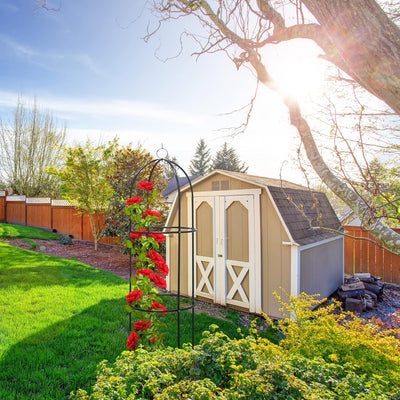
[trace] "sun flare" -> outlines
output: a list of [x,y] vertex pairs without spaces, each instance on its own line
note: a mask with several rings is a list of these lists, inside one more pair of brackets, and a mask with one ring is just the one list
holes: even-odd
[[303,40],[297,40],[292,43],[286,43],[277,49],[266,57],[268,70],[280,88],[301,103],[307,100],[309,96],[321,90],[326,76],[326,68],[323,61],[318,56],[322,51],[311,42]]

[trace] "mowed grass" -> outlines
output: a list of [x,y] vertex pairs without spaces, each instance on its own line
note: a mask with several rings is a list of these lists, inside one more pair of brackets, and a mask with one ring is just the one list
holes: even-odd
[[[56,257],[21,249],[0,242],[0,399],[5,400],[28,399],[65,399],[71,391],[81,388],[89,388],[95,382],[95,370],[98,363],[104,359],[113,361],[125,348],[128,331],[128,315],[124,309],[125,297],[128,292],[128,282],[110,273],[93,268],[77,261]],[[225,321],[202,314],[195,316],[195,343],[200,340],[202,331],[208,328],[210,324],[217,324],[230,336],[238,336],[237,330],[238,324],[234,321]],[[168,336],[165,345],[176,346],[177,331],[176,314],[170,313],[164,320],[168,326]],[[192,315],[184,311],[181,320],[181,343],[190,342],[191,338],[190,320]],[[22,231],[15,232],[11,229],[12,237],[21,237]],[[166,303],[168,308],[174,307],[171,303]]]
[[58,239],[59,235],[45,230],[26,226],[15,225],[11,224],[0,223],[0,238],[21,238],[42,239],[47,240]]

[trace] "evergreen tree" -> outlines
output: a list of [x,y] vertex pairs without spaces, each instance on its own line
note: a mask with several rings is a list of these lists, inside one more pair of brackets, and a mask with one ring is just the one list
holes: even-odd
[[211,170],[220,169],[230,171],[246,173],[248,168],[245,164],[241,162],[239,157],[234,148],[228,146],[225,141],[221,148],[214,157]]
[[190,163],[189,170],[191,175],[204,175],[209,172],[210,168],[211,157],[210,152],[203,138],[198,143],[194,157]]

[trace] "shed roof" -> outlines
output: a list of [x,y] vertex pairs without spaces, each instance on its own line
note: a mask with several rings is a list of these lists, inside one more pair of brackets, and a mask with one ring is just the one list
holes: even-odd
[[276,205],[278,210],[294,241],[300,245],[305,245],[328,239],[337,235],[324,229],[314,228],[321,227],[336,230],[340,229],[341,225],[333,209],[324,193],[313,191],[306,189],[301,190],[297,189],[268,186],[269,191]]
[[325,229],[314,229],[312,228],[321,227],[336,230],[340,230],[341,224],[337,216],[326,195],[322,192],[313,191],[304,186],[284,180],[250,175],[244,173],[218,170],[214,171],[221,173],[268,189],[282,219],[295,242],[301,246],[314,243],[337,236],[337,233],[330,232]]
[[266,189],[275,205],[280,216],[294,242],[301,246],[314,243],[337,236],[337,234],[317,227],[321,227],[336,230],[341,229],[341,224],[325,193],[310,190],[309,188],[285,180],[249,175],[244,173],[219,170],[215,170],[207,175],[199,178],[193,184],[193,188],[201,182],[218,173],[253,184]]

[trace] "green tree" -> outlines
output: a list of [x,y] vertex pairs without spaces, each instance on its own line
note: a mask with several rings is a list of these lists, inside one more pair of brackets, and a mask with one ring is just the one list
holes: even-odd
[[58,157],[59,149],[58,145],[64,145],[66,129],[57,127],[57,122],[50,112],[40,110],[36,100],[31,108],[25,106],[19,98],[11,121],[0,120],[0,180],[16,194],[24,195],[32,197],[43,196],[57,197],[60,193],[60,184],[59,179],[46,173],[46,167],[59,165]]
[[[370,206],[374,220],[380,219],[384,219],[386,224],[397,229],[400,223],[400,167],[396,166],[391,166],[381,162],[375,158],[368,164],[368,168],[363,169],[362,180],[353,182],[353,186],[360,194]],[[370,223],[371,214],[367,214],[361,221],[365,226]]]
[[[320,48],[323,54],[319,56],[335,66],[345,74],[344,79],[359,85],[393,110],[396,115],[400,113],[400,29],[375,0],[354,0],[350,1],[332,0],[277,1],[259,0],[252,2],[245,0],[228,1],[224,0],[209,1],[205,0],[176,0],[172,1],[152,0],[152,15],[158,15],[158,26],[147,35],[146,39],[157,33],[164,22],[181,20],[186,17],[191,20],[192,32],[185,31],[185,35],[194,38],[200,49],[193,53],[197,56],[206,53],[222,53],[227,55],[238,69],[244,66],[249,68],[260,83],[280,95],[288,110],[290,122],[297,131],[310,164],[321,180],[361,218],[370,212],[370,207],[351,185],[336,174],[323,157],[313,135],[309,120],[304,117],[299,103],[278,85],[268,70],[266,61],[269,53],[261,50],[296,39],[313,40]],[[400,252],[400,235],[380,221],[371,219],[366,227],[372,235],[393,250]],[[398,2],[395,2],[393,16],[398,17]],[[386,7],[390,2],[380,2]],[[194,25],[196,19],[200,24]]]
[[107,143],[109,145],[101,145],[95,146],[88,141],[85,146],[67,147],[63,147],[60,158],[64,164],[61,168],[51,167],[47,169],[48,173],[59,178],[62,183],[61,195],[82,213],[86,211],[88,214],[91,228],[94,239],[95,250],[98,250],[98,243],[104,234],[105,228],[104,220],[100,215],[107,212],[109,208],[113,190],[106,177],[112,174],[114,167],[114,156],[117,146],[116,141]]
[[[179,173],[179,171],[176,171],[175,167],[172,168],[171,166],[167,165],[165,165],[164,172],[167,179],[170,179],[175,177],[176,173]],[[179,164],[178,161],[178,159],[174,156],[167,156],[166,159],[177,164]]]
[[248,167],[246,167],[244,162],[242,163],[234,148],[228,146],[225,141],[221,148],[216,154],[212,162],[211,170],[220,169],[230,171],[246,173]]
[[189,171],[191,175],[204,175],[208,173],[210,169],[211,158],[210,151],[207,146],[204,139],[200,139],[197,145],[194,157],[190,162]]
[[[132,187],[133,179],[140,169],[153,160],[151,154],[141,146],[134,148],[127,146],[117,150],[114,155],[113,160],[114,167],[112,173],[108,175],[107,180],[108,184],[112,189],[112,193],[108,215],[106,221],[106,235],[121,238],[120,245],[122,251],[126,252],[126,240],[129,239],[129,219],[124,212],[126,205],[126,201],[130,198],[132,189],[132,196],[142,194],[134,187]],[[152,181],[159,194],[166,187],[167,183],[164,166],[160,163],[155,168],[152,175]],[[153,209],[160,213],[163,222],[167,214],[167,209],[160,195],[156,200]],[[153,165],[143,169],[140,175],[135,182],[137,183],[142,180],[148,180]]]

